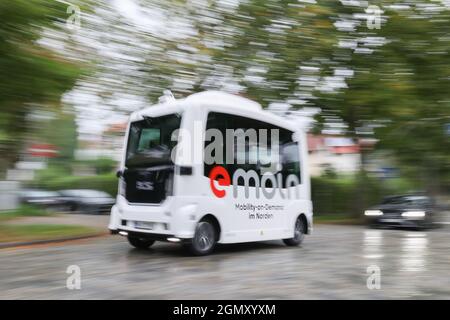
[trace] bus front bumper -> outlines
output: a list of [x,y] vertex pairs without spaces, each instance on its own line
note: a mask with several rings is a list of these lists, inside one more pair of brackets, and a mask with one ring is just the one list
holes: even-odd
[[111,210],[110,222],[108,227],[111,233],[115,234],[140,235],[141,238],[147,237],[160,240],[171,238],[190,239],[193,237],[197,221],[194,217],[197,206],[186,204],[176,207],[174,203],[167,203],[160,206],[133,206],[119,201]]

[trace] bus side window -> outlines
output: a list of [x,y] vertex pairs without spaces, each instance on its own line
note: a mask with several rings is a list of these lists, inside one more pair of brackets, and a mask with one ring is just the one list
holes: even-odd
[[283,144],[281,148],[282,168],[283,182],[284,186],[288,176],[292,174],[298,177],[300,183],[301,185],[301,180],[300,157],[300,152],[298,142],[288,142]]
[[[214,112],[209,112],[207,119],[206,129],[217,129],[222,133],[223,141],[222,149],[223,159],[222,163],[204,164],[204,175],[208,177],[211,170],[215,165],[220,165],[226,168],[231,177],[237,169],[252,170],[256,171],[260,177],[266,173],[270,173],[275,174],[281,172],[283,179],[283,184],[286,180],[287,175],[294,173],[300,178],[300,167],[298,149],[298,145],[292,141],[292,132],[258,120],[224,113]],[[244,141],[244,146],[238,146],[238,139],[235,134],[233,146],[226,146],[227,129],[235,130],[236,135],[244,134],[246,138],[239,141]],[[278,130],[278,139],[279,149],[274,148],[272,138],[272,130]],[[250,141],[248,137],[251,136],[251,132],[247,130],[255,130],[257,141]],[[225,162],[227,158],[226,153],[231,151],[233,154],[232,163]],[[264,138],[260,133],[260,129],[267,130]],[[250,180],[250,186],[254,186],[254,181]],[[211,142],[205,141],[205,147]],[[238,183],[243,184],[242,178]],[[277,150],[279,154],[273,154]]]

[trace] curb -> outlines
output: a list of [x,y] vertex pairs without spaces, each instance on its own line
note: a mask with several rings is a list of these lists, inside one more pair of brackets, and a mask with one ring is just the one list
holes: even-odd
[[98,233],[94,234],[90,234],[81,236],[71,237],[64,237],[51,239],[37,240],[33,241],[15,242],[0,243],[0,249],[3,249],[15,247],[28,246],[46,244],[59,243],[72,241],[86,239],[99,237],[104,236],[110,234],[108,233]]

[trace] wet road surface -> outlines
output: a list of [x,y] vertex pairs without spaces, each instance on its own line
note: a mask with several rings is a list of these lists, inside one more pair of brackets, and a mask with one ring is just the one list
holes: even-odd
[[[320,225],[315,227],[314,234],[306,238],[301,248],[285,247],[281,241],[220,246],[213,255],[205,257],[191,257],[178,245],[158,242],[150,250],[142,251],[130,247],[126,240],[119,236],[111,236],[80,242],[69,243],[45,247],[6,249],[0,250],[0,299],[323,299],[380,299],[385,298],[450,299],[450,231],[448,227],[425,232],[421,231],[367,229],[363,227]],[[66,289],[67,268],[71,265],[78,265],[81,270],[81,290]],[[369,290],[367,286],[367,267],[380,270],[380,289]]]

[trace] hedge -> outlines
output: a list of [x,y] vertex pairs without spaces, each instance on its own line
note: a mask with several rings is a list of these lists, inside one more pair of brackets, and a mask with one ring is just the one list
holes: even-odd
[[108,193],[112,196],[116,196],[117,192],[118,180],[114,173],[110,173],[106,174],[91,176],[70,176],[66,175],[55,177],[51,179],[39,179],[33,182],[31,186],[52,190],[82,189],[94,189],[104,191]]
[[322,215],[339,214],[356,217],[362,215],[363,211],[369,207],[378,204],[385,196],[407,193],[414,189],[415,186],[409,181],[400,178],[384,180],[359,174],[354,176],[340,177],[311,177],[311,193],[315,215]]

